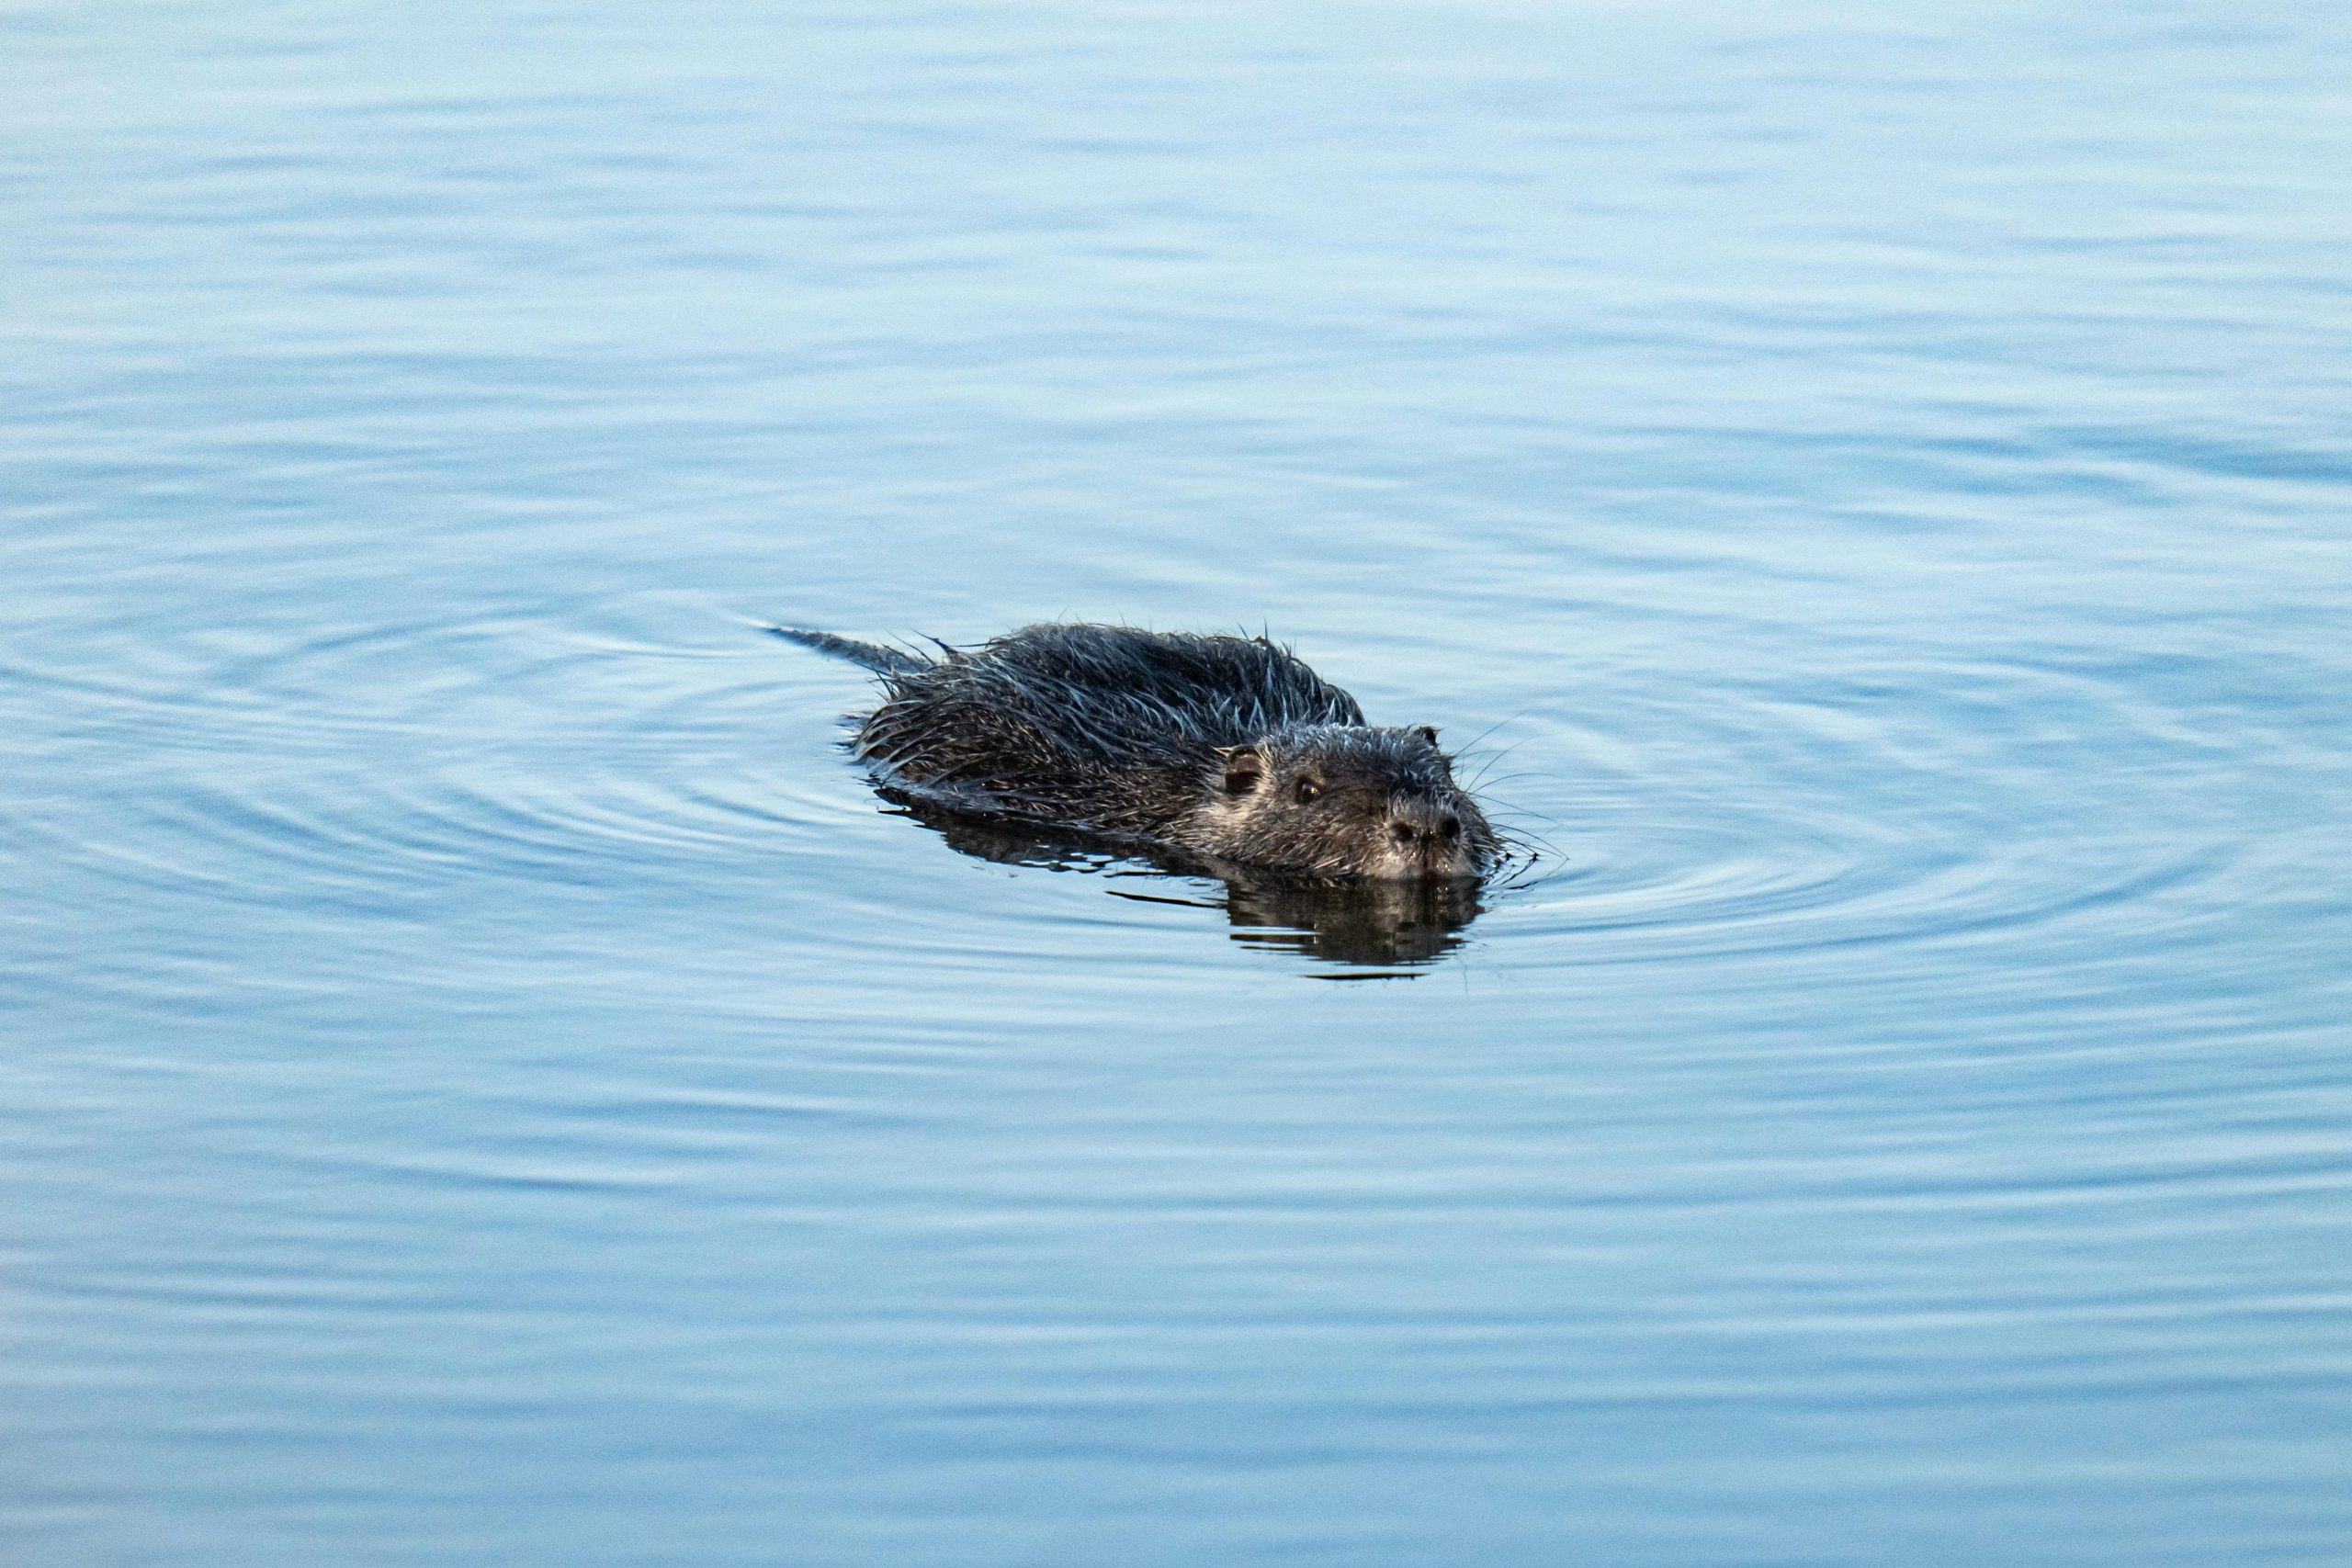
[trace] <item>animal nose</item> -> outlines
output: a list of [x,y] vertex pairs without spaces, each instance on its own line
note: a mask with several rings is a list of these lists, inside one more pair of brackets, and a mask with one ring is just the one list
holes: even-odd
[[1390,830],[1397,844],[1409,846],[1430,837],[1441,838],[1449,842],[1457,840],[1461,832],[1461,823],[1457,817],[1450,813],[1440,817],[1432,827],[1399,817],[1392,821]]

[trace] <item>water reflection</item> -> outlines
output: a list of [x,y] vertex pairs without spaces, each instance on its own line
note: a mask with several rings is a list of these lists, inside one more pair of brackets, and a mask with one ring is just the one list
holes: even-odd
[[1423,883],[1303,881],[1233,878],[1227,880],[1226,909],[1238,941],[1253,946],[1286,950],[1356,968],[1429,964],[1463,944],[1461,933],[1480,912],[1479,884],[1462,882]]
[[[1234,940],[1253,947],[1295,953],[1345,969],[1329,978],[1369,978],[1416,975],[1463,944],[1464,931],[1481,911],[1480,883],[1405,883],[1288,876],[1148,843],[1101,837],[1043,825],[1017,824],[959,814],[903,792],[884,790],[895,811],[930,828],[957,852],[990,862],[1047,869],[1108,872],[1145,881],[1155,890],[1114,886],[1113,895],[1131,901],[1222,910],[1234,928]],[[1204,880],[1222,884],[1223,896],[1189,897],[1180,888]]]

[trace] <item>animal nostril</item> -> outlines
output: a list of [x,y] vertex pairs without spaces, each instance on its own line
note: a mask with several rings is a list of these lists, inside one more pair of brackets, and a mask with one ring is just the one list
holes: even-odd
[[1443,838],[1449,840],[1457,840],[1461,831],[1461,826],[1458,818],[1450,816],[1443,818],[1439,829]]
[[1391,830],[1394,838],[1400,843],[1412,843],[1419,836],[1417,829],[1408,823],[1399,821],[1392,823]]

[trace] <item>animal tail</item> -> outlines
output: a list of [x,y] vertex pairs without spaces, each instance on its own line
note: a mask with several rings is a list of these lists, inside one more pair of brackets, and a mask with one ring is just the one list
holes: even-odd
[[772,625],[763,628],[781,637],[824,653],[845,659],[877,673],[888,675],[906,673],[930,667],[931,661],[918,655],[826,632]]

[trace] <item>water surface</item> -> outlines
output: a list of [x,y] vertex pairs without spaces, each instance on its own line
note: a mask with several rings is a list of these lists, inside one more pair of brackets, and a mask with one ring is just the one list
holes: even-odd
[[[2352,636],[2350,26],[2322,7],[1593,5],[345,8],[236,3],[6,10],[0,396],[0,1534],[41,1565],[617,1564],[2320,1564],[2352,1557]],[[1089,855],[952,840],[878,801],[837,747],[861,674],[758,634],[762,620],[963,641],[1062,615],[1277,635],[1389,723],[1439,723],[1544,861],[1432,940],[1370,949],[1303,910]]]

